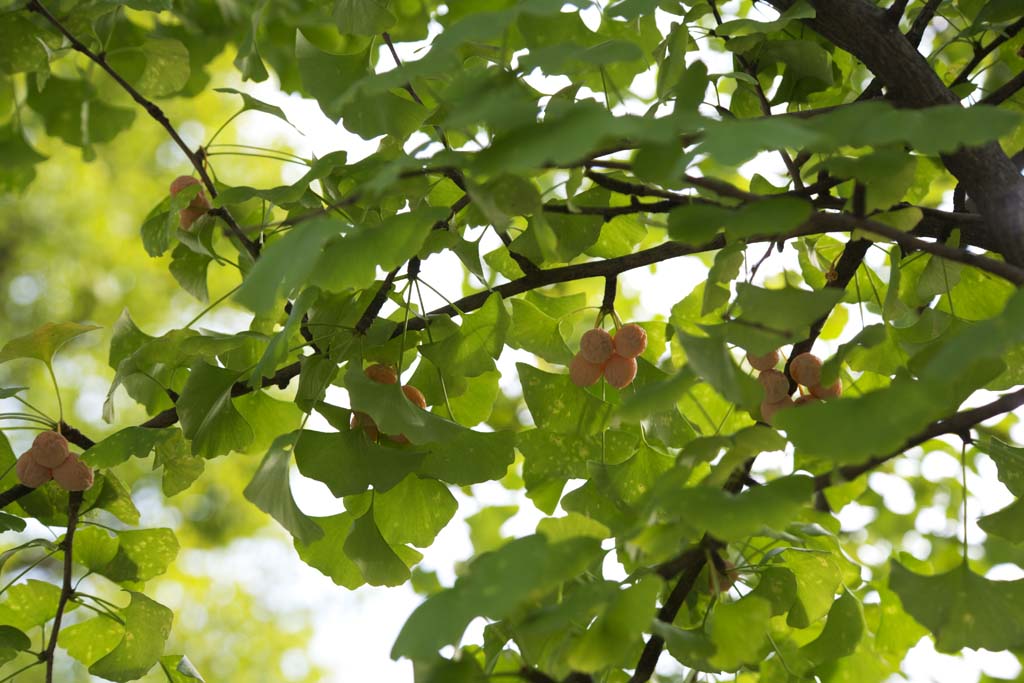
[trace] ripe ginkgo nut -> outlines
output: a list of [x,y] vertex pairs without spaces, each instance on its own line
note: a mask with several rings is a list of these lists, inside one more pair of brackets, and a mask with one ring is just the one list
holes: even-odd
[[720,592],[726,592],[734,585],[738,577],[738,573],[735,570],[735,566],[730,560],[723,560],[724,572],[719,571],[717,567],[713,563],[709,564],[708,581],[709,592],[715,592],[716,588]]
[[819,384],[822,362],[818,357],[808,352],[804,352],[793,358],[789,367],[789,374],[797,384],[807,387],[811,387],[815,385]]
[[635,377],[637,372],[637,362],[635,358],[629,357],[624,357],[616,354],[611,356],[604,368],[604,376],[607,382],[617,389],[622,389],[629,385]]
[[401,387],[402,390],[407,399],[422,409],[426,409],[427,404],[424,396],[420,390],[413,386],[406,385]]
[[350,427],[353,429],[363,429],[369,437],[371,441],[376,441],[379,436],[379,431],[374,421],[368,414],[358,411],[353,411],[350,420]]
[[777,402],[788,396],[789,392],[789,382],[785,375],[781,372],[773,369],[768,369],[760,373],[757,379],[764,389],[764,402],[771,403]]
[[593,328],[584,333],[580,340],[580,353],[584,359],[591,363],[600,365],[605,363],[615,351],[614,341],[607,331],[599,328]]
[[374,364],[367,367],[364,372],[368,378],[375,382],[385,384],[396,384],[398,380],[398,376],[396,371],[393,367],[381,364]]
[[93,469],[80,460],[77,455],[71,453],[66,461],[58,467],[53,469],[53,478],[64,489],[70,491],[84,491],[91,487],[94,481]]
[[573,358],[569,366],[569,375],[572,382],[579,387],[588,387],[593,385],[601,378],[604,368],[599,364],[588,362],[582,355],[578,353]]
[[805,394],[800,396],[794,400],[794,405],[798,406],[810,403],[819,403],[820,399],[810,394]]
[[779,353],[776,349],[767,354],[761,355],[756,355],[748,353],[746,357],[749,364],[755,369],[761,372],[775,368],[780,359]]
[[45,468],[52,469],[57,467],[64,463],[69,456],[68,442],[62,435],[54,431],[43,431],[36,437],[30,450],[31,455],[37,463]]
[[794,406],[794,402],[789,396],[785,396],[782,400],[775,402],[762,402],[760,408],[763,420],[771,425],[775,416],[780,411]]
[[43,466],[38,463],[33,456],[32,451],[28,451],[20,457],[16,463],[15,468],[17,477],[20,483],[31,488],[37,488],[44,484],[52,478],[52,473],[50,469]]
[[[189,205],[179,211],[179,222],[182,229],[187,230],[210,209],[210,204],[201,188],[198,194],[190,201]],[[173,197],[192,185],[201,185],[199,180],[191,176],[179,176],[173,180],[170,186],[170,193]]]
[[838,379],[830,385],[823,385],[819,383],[814,385],[810,386],[810,391],[813,396],[819,399],[839,398],[842,394],[842,381]]
[[643,327],[635,324],[628,324],[621,327],[616,333],[614,340],[615,353],[622,357],[633,358],[640,356],[647,347],[647,334]]

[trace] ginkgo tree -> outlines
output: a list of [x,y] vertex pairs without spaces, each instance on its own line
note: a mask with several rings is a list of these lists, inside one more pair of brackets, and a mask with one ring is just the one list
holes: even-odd
[[[987,578],[993,564],[1024,564],[1024,509],[1019,501],[979,519],[968,507],[967,473],[987,462],[1013,496],[1024,495],[1024,451],[1011,436],[1024,395],[1024,94],[1024,10],[1016,0],[731,0],[450,0],[337,0],[333,3],[182,0],[0,0],[0,191],[18,194],[33,182],[43,134],[101,160],[105,145],[142,118],[152,119],[190,167],[138,219],[138,240],[208,312],[234,305],[249,325],[224,334],[184,327],[156,336],[136,326],[129,311],[110,321],[109,394],[95,412],[113,428],[107,436],[65,419],[54,355],[96,325],[53,321],[5,343],[0,364],[43,363],[50,384],[3,387],[2,427],[58,434],[74,449],[48,460],[0,442],[0,565],[39,556],[0,581],[0,680],[52,680],[59,659],[106,680],[203,680],[183,652],[164,652],[175,618],[148,586],[175,561],[180,546],[171,529],[142,527],[126,474],[130,459],[151,459],[169,499],[196,483],[209,459],[261,455],[243,495],[293,536],[295,554],[344,589],[414,583],[424,599],[401,629],[391,655],[414,661],[415,681],[629,682],[656,680],[883,681],[898,673],[907,651],[926,636],[940,652],[1024,650],[1024,581]],[[240,108],[199,146],[190,146],[160,102],[195,97],[218,83],[211,61],[226,48],[243,83],[276,79],[282,90],[316,100],[325,116],[375,145],[373,154],[352,162],[344,150],[305,160],[278,149],[266,154],[306,167],[298,181],[270,188],[221,179],[211,145],[245,111],[287,119],[284,111],[238,88],[218,88]],[[533,533],[509,540],[496,533],[509,511],[484,507],[475,520],[491,532],[451,586],[423,580],[416,566],[459,507],[451,490],[497,480],[543,514]],[[647,321],[622,319],[619,276],[689,255],[705,259],[706,279]],[[870,481],[875,472],[896,472],[957,525],[930,536],[926,555],[903,551],[915,517],[888,512]],[[454,253],[463,270],[461,297],[428,311],[421,268],[442,252]],[[344,502],[339,515],[310,517],[290,489],[295,467]],[[960,459],[962,476],[925,495],[921,470],[899,466],[935,451]],[[874,508],[877,522],[851,535],[837,516],[852,503]],[[87,464],[90,476],[49,478],[66,457]],[[212,271],[232,274],[233,289],[210,301]],[[119,418],[126,400],[148,413],[140,424]],[[508,348],[524,352],[533,362],[498,362]],[[471,622],[483,618],[482,639],[464,639]],[[57,415],[37,407],[39,396],[56,397]],[[886,549],[881,562],[860,551]]]

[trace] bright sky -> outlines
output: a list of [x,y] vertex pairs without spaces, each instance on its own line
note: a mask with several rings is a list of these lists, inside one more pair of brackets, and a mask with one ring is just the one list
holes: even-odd
[[[389,650],[405,618],[422,600],[408,588],[364,588],[350,592],[338,587],[275,540],[244,540],[223,551],[184,551],[182,557],[188,569],[216,576],[229,566],[258,593],[264,585],[273,604],[285,611],[298,605],[316,609],[315,637],[309,656],[332,673],[331,682],[378,681],[385,683],[407,683],[413,679],[410,664],[390,660]],[[251,112],[240,119],[240,142],[264,146],[289,147],[304,157],[344,149],[352,161],[370,154],[375,147],[328,120],[315,102],[283,94],[272,81],[263,84],[217,83],[244,89],[260,99],[280,106],[303,135],[274,118]],[[509,536],[532,533],[540,514],[525,497],[507,491],[495,483],[473,487],[476,500],[455,492],[460,504],[458,514],[425,554],[424,566],[436,570],[447,586],[454,580],[453,565],[473,554],[464,519],[485,504],[519,503],[523,510],[503,528]],[[706,269],[697,258],[686,257],[624,274],[619,281],[623,291],[640,296],[639,320],[667,315],[670,308],[706,276]],[[937,654],[927,638],[907,656],[903,666],[912,682],[973,683],[981,672],[1001,678],[1015,678],[1022,668],[1009,653],[965,652],[963,659]],[[970,475],[970,518],[994,512],[1014,499],[996,479],[994,466],[989,460],[981,466],[983,476]],[[430,257],[423,265],[421,276],[451,299],[461,296],[461,263],[447,251]],[[293,487],[302,508],[309,514],[324,515],[341,511],[341,505],[322,484],[293,472]],[[934,531],[954,533],[943,509],[923,509],[917,518],[917,534],[907,534],[902,549],[924,558],[930,547],[922,534]],[[896,466],[899,473],[921,472],[931,481],[959,475],[959,462],[944,453],[932,453],[919,462],[907,458]],[[875,473],[870,480],[871,487],[882,494],[890,509],[908,511],[914,506],[912,489],[897,475]],[[874,518],[870,509],[852,503],[839,514],[845,530],[860,530]],[[533,357],[507,348],[498,363],[506,388],[517,384],[514,362]],[[766,153],[746,165],[744,172],[780,177],[776,157]],[[797,265],[793,249],[772,258],[757,279]],[[302,675],[306,666],[305,653],[295,652],[288,657],[283,677]],[[701,52],[712,72],[732,71],[728,55]],[[533,77],[530,84],[548,93],[558,90],[566,81]],[[1019,568],[1007,565],[995,568],[989,578],[1009,579],[1024,576]],[[863,559],[874,563],[885,559],[892,549],[868,547]],[[852,330],[844,339],[817,344],[816,352],[824,358],[856,331]],[[653,91],[651,77],[642,75],[632,86],[640,91]],[[184,608],[179,619],[202,621],[203,611]],[[491,230],[484,234],[483,253],[500,244]],[[292,181],[301,175],[302,167],[283,168],[282,180]],[[183,597],[170,590],[156,597],[173,605]],[[443,304],[439,297],[424,290],[428,309]],[[423,45],[399,45],[404,60]],[[972,522],[969,532],[971,539],[979,542],[985,534]],[[254,554],[268,560],[255,571],[250,560]],[[659,670],[678,670],[666,654]],[[184,129],[198,142],[204,135],[195,126]],[[779,454],[767,458],[775,468],[788,456]],[[479,623],[467,635],[466,641],[479,640]],[[392,67],[386,52],[379,60],[384,70]],[[585,13],[586,21],[600,21],[596,10]],[[611,576],[622,571],[611,561],[606,568]],[[345,405],[343,389],[330,397]],[[311,422],[310,428],[328,430],[327,424]]]

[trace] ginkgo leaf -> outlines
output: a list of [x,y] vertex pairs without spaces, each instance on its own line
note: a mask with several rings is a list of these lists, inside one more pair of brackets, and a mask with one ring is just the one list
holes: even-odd
[[995,651],[1024,647],[1024,580],[1006,581],[994,581],[975,574],[964,563],[946,573],[930,576],[923,576],[910,571],[898,562],[892,561],[889,586],[899,597],[906,611],[934,635],[936,650],[952,654],[964,648],[983,648]]
[[73,339],[88,332],[99,329],[99,326],[66,322],[64,323],[48,323],[37,328],[29,334],[12,340],[6,343],[0,351],[0,363],[20,358],[29,358],[39,360],[48,365],[52,363],[54,355],[67,343]]
[[124,623],[124,636],[113,650],[89,666],[89,673],[114,681],[131,681],[143,676],[156,664],[163,652],[165,642],[170,632],[173,616],[171,610],[141,593],[129,592],[132,601],[120,612]]

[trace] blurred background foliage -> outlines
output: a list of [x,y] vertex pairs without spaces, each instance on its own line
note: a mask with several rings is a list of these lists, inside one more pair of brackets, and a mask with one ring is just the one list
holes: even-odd
[[[36,179],[20,194],[0,192],[0,288],[3,314],[0,318],[0,340],[13,338],[46,322],[71,320],[102,325],[102,329],[69,343],[55,363],[67,420],[97,439],[116,430],[101,420],[101,407],[114,372],[106,364],[113,322],[127,309],[140,329],[154,335],[185,324],[205,307],[181,289],[168,270],[171,255],[152,259],[143,249],[138,229],[148,213],[166,194],[171,178],[192,171],[184,157],[170,145],[163,130],[147,116],[137,116],[132,127],[101,147],[95,161],[84,161],[82,151],[46,136],[38,122],[23,120],[32,146],[48,159],[36,166]],[[251,564],[257,556],[295,558],[285,532],[241,495],[259,461],[255,455],[207,461],[205,475],[187,491],[169,499],[159,494],[160,476],[149,472],[150,461],[133,460],[119,467],[119,475],[132,486],[134,498],[148,524],[172,527],[183,550],[166,574],[151,583],[156,596],[177,614],[167,652],[185,652],[208,681],[321,681],[327,675],[305,657],[312,631],[309,606],[290,607],[274,600],[274,566],[237,573],[220,571],[225,563]],[[159,102],[191,145],[202,143],[238,109],[237,97],[207,89],[193,98],[172,98]],[[20,360],[0,368],[0,385],[31,387],[26,398],[55,419],[58,413],[56,398],[43,364]],[[218,174],[260,187],[281,183],[281,163],[258,157],[217,155],[212,161]],[[237,276],[223,266],[210,265],[211,302],[236,285]],[[217,86],[238,86],[227,51],[209,66],[210,78]],[[244,314],[224,303],[197,325],[226,330]],[[139,423],[146,418],[143,409],[119,394],[117,400],[119,424]],[[239,126],[259,126],[260,113],[247,113],[226,127],[217,142],[236,142]],[[83,668],[69,658],[60,658],[65,669],[54,674],[63,682],[91,680]],[[42,555],[26,553],[4,569],[7,578]],[[18,453],[31,442],[32,432],[12,431],[8,435]],[[59,576],[59,563],[49,562],[35,571]],[[43,680],[41,668],[24,673],[17,680]],[[158,666],[143,681],[166,681]],[[265,546],[261,552],[238,548],[258,541]],[[0,125],[18,112],[8,111]],[[107,598],[123,603],[115,594]]]

